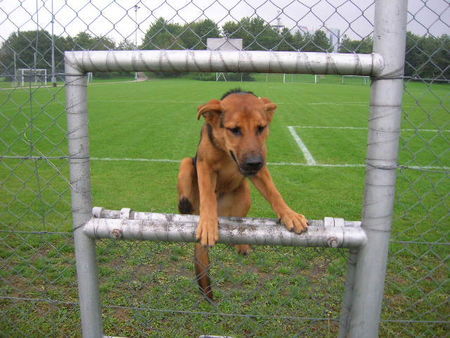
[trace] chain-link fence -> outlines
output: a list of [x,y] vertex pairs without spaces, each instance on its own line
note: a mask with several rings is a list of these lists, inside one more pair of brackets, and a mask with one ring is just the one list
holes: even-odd
[[[209,38],[242,39],[243,50],[308,51],[354,53],[372,52],[374,4],[370,1],[153,1],[37,1],[0,2],[0,75],[1,289],[2,335],[9,336],[81,335],[71,220],[63,57],[64,50],[207,49]],[[369,89],[364,78],[283,74],[193,73],[134,73],[126,72],[94,73],[89,87],[92,155],[93,202],[109,208],[176,212],[176,181],[178,160],[194,153],[198,128],[190,123],[196,106],[235,86],[254,88],[258,95],[272,97],[291,115],[279,116],[279,125],[273,125],[272,138],[282,140],[284,127],[296,125],[311,150],[332,148],[337,137],[365,150]],[[192,269],[192,245],[100,241],[97,246],[105,334],[129,336],[159,336],[217,334],[238,336],[283,335],[314,336],[336,335],[344,287],[347,255],[339,250],[258,247],[247,257],[236,256],[229,247],[219,245],[211,251],[213,265],[211,271],[218,302],[211,305],[198,295]],[[445,336],[448,329],[448,152],[449,6],[446,1],[409,1],[402,131],[395,211],[380,335],[384,336]],[[289,200],[305,207],[307,217],[337,216],[359,220],[362,203],[363,169],[350,155],[338,152],[336,163],[330,154],[314,165],[298,163],[290,143],[270,143],[273,176]],[[268,206],[256,196],[253,216],[273,217]],[[140,131],[141,124],[159,138],[155,141]],[[333,192],[337,199],[323,198],[324,191]],[[301,192],[309,195],[310,202],[303,198],[296,200]],[[325,141],[328,134],[334,141]]]

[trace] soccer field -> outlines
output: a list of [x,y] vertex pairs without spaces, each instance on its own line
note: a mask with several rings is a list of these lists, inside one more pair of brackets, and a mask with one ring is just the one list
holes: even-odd
[[[328,216],[360,221],[362,211],[369,111],[370,86],[361,84],[277,82],[207,82],[179,79],[138,82],[94,82],[89,85],[89,106],[93,204],[110,209],[131,208],[140,211],[177,213],[176,183],[179,160],[195,155],[202,121],[197,121],[197,107],[233,88],[239,87],[270,99],[279,106],[270,129],[268,164],[276,184],[290,206],[310,219],[321,219]],[[198,294],[192,271],[192,244],[133,243],[102,241],[98,246],[106,334],[129,336],[139,335],[141,330],[159,336],[206,334],[251,335],[336,335],[346,269],[346,250],[259,247],[248,257],[240,257],[229,246],[219,245],[212,250],[213,267],[211,274],[218,301],[215,305],[207,304]],[[433,85],[433,95],[425,84],[409,83],[405,89],[401,148],[399,164],[412,169],[399,169],[397,201],[393,231],[393,250],[396,254],[389,269],[384,313],[384,319],[416,318],[416,313],[426,313],[424,320],[436,321],[436,312],[445,310],[445,289],[440,289],[424,300],[423,292],[446,280],[446,270],[440,259],[445,248],[429,251],[413,245],[399,255],[400,241],[436,242],[448,235],[444,222],[448,214],[447,196],[450,188],[447,175],[450,164],[448,153],[448,85]],[[3,107],[2,115],[0,152],[4,157],[0,166],[2,215],[8,230],[66,232],[71,230],[68,172],[67,156],[65,102],[64,91],[59,88],[32,89],[0,90],[0,101],[9,101]],[[12,265],[1,272],[3,279],[17,278],[17,283],[32,284],[35,292],[20,295],[6,288],[3,293],[14,296],[49,298],[64,302],[71,311],[62,313],[58,306],[46,311],[54,316],[56,335],[63,335],[77,326],[73,255],[69,236],[57,239],[45,254],[40,254],[41,246],[37,238],[27,237],[30,245],[22,245],[21,235],[10,235],[20,254],[11,254],[11,248],[1,249]],[[253,189],[250,217],[275,217],[268,203]],[[22,332],[30,325],[46,325],[36,313],[32,318],[18,318],[7,322],[5,332],[14,332],[14,326],[20,326]],[[24,257],[34,257],[38,267],[44,267],[51,277],[44,278],[37,273],[41,269],[23,265]],[[381,329],[386,334],[395,334],[398,323],[384,322]],[[20,312],[20,305],[5,302],[11,317]],[[419,255],[422,265],[419,270],[408,269]],[[24,156],[49,157],[49,160],[23,161]],[[395,291],[404,287],[410,291],[397,298]],[[432,270],[432,281],[421,278]],[[408,288],[412,280],[424,283]],[[435,324],[434,330],[445,330],[443,325]],[[49,286],[46,278],[58,281]]]

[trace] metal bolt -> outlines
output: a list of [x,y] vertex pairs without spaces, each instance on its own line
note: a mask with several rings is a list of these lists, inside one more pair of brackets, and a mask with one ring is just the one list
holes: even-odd
[[328,246],[334,248],[338,247],[338,241],[336,237],[331,237],[327,239],[327,242]]
[[118,229],[113,229],[111,233],[112,233],[112,234],[115,239],[119,239],[122,238],[122,230]]

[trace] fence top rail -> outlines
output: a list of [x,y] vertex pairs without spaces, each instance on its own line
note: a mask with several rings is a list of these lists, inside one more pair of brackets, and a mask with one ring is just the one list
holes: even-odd
[[[220,242],[230,244],[278,245],[287,246],[322,247],[357,248],[366,244],[367,237],[359,221],[346,221],[341,218],[326,217],[322,220],[309,220],[310,225],[307,232],[300,234],[291,233],[275,219],[255,218],[219,217]],[[138,212],[125,208],[121,210],[107,210],[96,206],[93,210],[93,217],[87,222],[83,228],[84,233],[89,237],[97,239],[108,238],[128,240],[142,240],[180,242],[196,242],[195,233],[198,222],[198,215],[186,215]]]
[[334,53],[305,52],[267,51],[221,51],[199,50],[128,50],[126,51],[65,51],[65,59],[67,75],[80,75],[88,72],[139,71],[186,72],[235,72],[321,74],[378,76],[384,68],[383,58],[378,54]]

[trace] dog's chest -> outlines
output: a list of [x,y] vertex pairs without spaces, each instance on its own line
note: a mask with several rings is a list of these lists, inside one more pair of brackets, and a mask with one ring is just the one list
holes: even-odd
[[216,193],[223,193],[230,192],[235,190],[243,183],[244,177],[239,171],[235,164],[219,171],[218,174],[216,184]]

